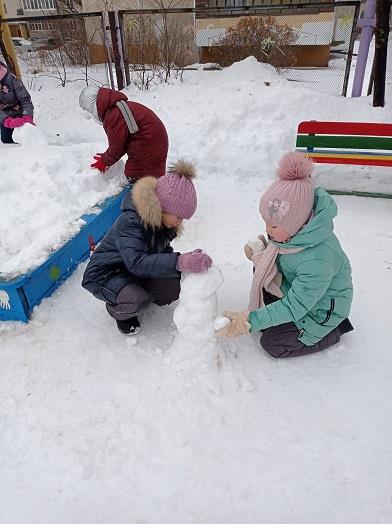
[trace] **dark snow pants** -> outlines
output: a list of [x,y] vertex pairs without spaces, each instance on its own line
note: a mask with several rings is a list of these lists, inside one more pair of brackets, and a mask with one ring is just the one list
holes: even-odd
[[6,128],[4,125],[0,124],[1,142],[4,143],[14,143],[12,136],[14,130],[9,128]]
[[138,312],[152,302],[160,306],[168,304],[178,299],[180,291],[180,278],[153,278],[149,279],[142,279],[137,283],[131,283],[125,286],[117,295],[115,305],[106,304],[107,311],[111,316],[117,320],[126,320],[138,314]]
[[[342,323],[317,343],[311,346],[304,345],[299,338],[299,330],[293,322],[285,323],[277,326],[273,326],[262,331],[260,343],[264,350],[272,356],[276,358],[284,358],[298,356],[303,356],[324,350],[339,342],[341,335],[353,330],[353,328],[349,320],[345,319]],[[279,299],[264,290],[264,301],[266,305]]]

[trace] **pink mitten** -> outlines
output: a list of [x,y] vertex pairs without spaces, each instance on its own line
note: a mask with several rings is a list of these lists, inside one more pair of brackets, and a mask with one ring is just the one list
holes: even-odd
[[14,129],[12,128],[17,128],[23,126],[25,122],[24,121],[22,117],[18,117],[14,118],[9,117],[5,119],[3,123],[4,127]]
[[22,118],[22,119],[24,122],[25,123],[33,124],[33,117],[29,115],[24,115]]
[[197,273],[207,271],[211,267],[212,263],[212,259],[205,253],[196,251],[178,255],[176,267],[178,271],[182,272],[191,273]]

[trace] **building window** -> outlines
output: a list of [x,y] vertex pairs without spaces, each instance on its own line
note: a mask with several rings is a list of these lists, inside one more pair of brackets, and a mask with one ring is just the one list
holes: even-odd
[[30,30],[35,31],[51,31],[51,26],[48,22],[42,21],[38,21],[36,22],[30,22],[29,24]]
[[56,0],[22,0],[23,9],[26,11],[28,10],[31,11],[41,10],[39,11],[46,10],[57,10],[57,7]]

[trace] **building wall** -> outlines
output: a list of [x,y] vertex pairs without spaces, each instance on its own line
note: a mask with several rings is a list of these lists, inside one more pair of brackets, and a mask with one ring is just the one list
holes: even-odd
[[[291,47],[296,63],[296,67],[327,67],[329,61],[330,49],[329,45],[312,46],[302,45],[301,45]],[[217,47],[204,47],[200,49],[200,63],[218,63],[225,67],[230,66],[233,62],[233,60],[227,59],[222,62],[222,57],[217,51]],[[229,58],[230,54],[230,50],[227,55]],[[245,52],[243,58],[247,57]]]
[[21,9],[21,1],[19,0],[4,0],[4,5],[7,17],[9,18],[13,18],[17,16],[17,9]]
[[[285,4],[292,3],[301,4],[314,3],[317,1],[313,0],[296,0],[293,2],[288,1],[290,0],[196,0],[196,7],[202,8],[209,7],[230,7],[253,6],[265,6],[272,5],[272,6]],[[332,0],[318,0],[318,3],[330,2]]]
[[142,9],[164,8],[168,8],[194,7],[195,1],[193,0],[111,0],[107,1],[103,0],[82,0],[82,7],[84,12],[101,10],[106,7],[108,9],[130,10],[137,9],[144,10]]

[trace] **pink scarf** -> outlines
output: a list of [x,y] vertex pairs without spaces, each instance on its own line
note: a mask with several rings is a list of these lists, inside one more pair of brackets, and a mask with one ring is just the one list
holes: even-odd
[[255,254],[252,258],[254,265],[254,272],[251,290],[249,300],[249,310],[253,311],[264,306],[263,293],[264,289],[278,298],[282,298],[283,294],[280,288],[282,281],[282,276],[277,267],[276,263],[276,259],[279,254],[292,254],[300,252],[304,248],[288,248],[278,247],[274,244],[271,241],[263,252]]
[[0,81],[4,78],[7,73],[7,68],[5,67],[1,64],[0,65]]

